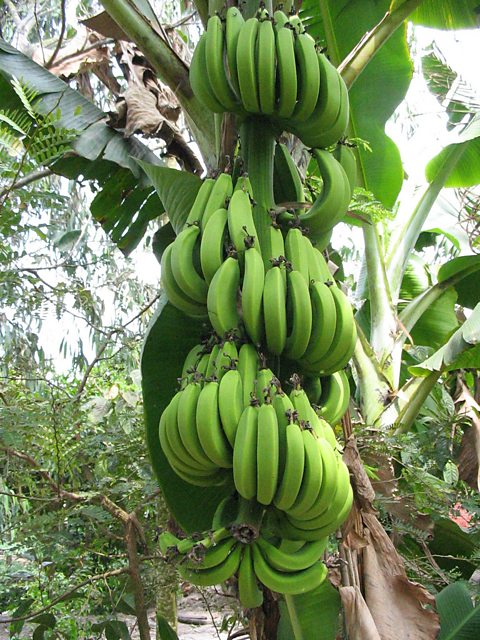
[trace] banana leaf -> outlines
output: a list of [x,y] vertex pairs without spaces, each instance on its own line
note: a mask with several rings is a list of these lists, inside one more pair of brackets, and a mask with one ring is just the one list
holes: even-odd
[[[372,152],[358,146],[359,172],[365,188],[373,192],[377,199],[389,208],[393,206],[403,181],[403,170],[399,151],[396,145],[385,133],[385,124],[405,96],[412,76],[412,67],[406,42],[406,31],[402,25],[374,55],[372,59],[350,89],[351,122],[349,136],[358,137],[368,142]],[[353,0],[322,0],[319,7],[319,0],[304,0],[300,14],[306,23],[308,32],[322,44],[327,46],[327,54],[335,65],[339,64],[359,42],[366,32],[371,30],[384,16],[391,4],[388,0],[357,2]]]
[[55,113],[56,117],[54,124],[75,131],[77,135],[73,143],[73,156],[64,157],[49,167],[56,173],[71,179],[83,178],[94,182],[99,190],[93,204],[92,214],[104,226],[105,230],[126,256],[140,243],[149,221],[159,216],[164,210],[147,176],[135,159],[143,160],[154,165],[164,165],[162,161],[142,143],[134,137],[128,138],[105,123],[105,113],[63,81],[8,44],[0,38],[0,110],[22,108],[20,101],[11,87],[10,80],[15,77],[37,93],[35,108],[41,114]]
[[285,601],[280,602],[280,620],[278,630],[278,640],[335,640],[339,626],[340,598],[338,592],[327,579],[324,583],[315,589],[304,594],[293,596],[285,596]]
[[210,528],[214,512],[219,502],[232,492],[232,484],[212,487],[197,487],[183,481],[171,469],[161,448],[158,435],[158,427],[161,414],[176,392],[185,357],[190,349],[199,342],[207,327],[201,322],[188,317],[167,302],[166,297],[162,297],[147,332],[141,357],[142,387],[146,433],[146,440],[151,462],[169,509],[177,521],[187,533],[205,530]]
[[440,634],[437,640],[477,640],[480,636],[480,606],[474,606],[466,583],[460,581],[449,585],[436,596],[436,603],[441,625]]

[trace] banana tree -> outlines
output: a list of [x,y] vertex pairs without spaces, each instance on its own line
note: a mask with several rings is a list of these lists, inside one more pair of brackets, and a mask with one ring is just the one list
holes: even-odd
[[[480,308],[476,273],[480,270],[480,257],[474,253],[447,260],[436,274],[409,279],[414,249],[443,188],[471,187],[480,183],[479,143],[480,121],[474,114],[453,130],[451,143],[427,165],[427,185],[415,204],[405,201],[404,174],[399,148],[385,133],[386,122],[405,97],[413,74],[407,38],[407,22],[437,28],[472,28],[476,26],[475,2],[438,2],[434,0],[335,2],[328,0],[304,0],[299,14],[310,35],[323,45],[349,88],[351,110],[348,138],[367,141],[368,145],[357,144],[357,187],[397,214],[377,222],[367,207],[360,216],[348,215],[343,222],[361,226],[364,243],[362,278],[353,289],[356,298],[358,337],[352,361],[355,395],[355,422],[383,441],[412,430],[424,403],[447,372],[461,368],[476,369],[479,363]],[[375,514],[375,494],[359,455],[350,420],[344,418],[345,458],[350,470],[356,497],[354,511],[343,531],[338,533],[341,570],[331,571],[332,582],[304,594],[269,600],[251,616],[251,627],[256,637],[289,639],[336,638],[340,610],[343,606],[344,634],[353,639],[413,637],[429,639],[437,636],[439,625],[433,598],[426,589],[408,579],[405,566]],[[232,486],[197,488],[173,476],[158,440],[158,422],[175,389],[186,355],[197,342],[203,323],[187,317],[163,298],[145,340],[142,365],[147,440],[153,467],[174,517],[187,533],[208,529],[220,501],[231,493]],[[101,0],[105,10],[101,24],[114,25],[141,50],[160,79],[175,92],[208,171],[223,170],[234,151],[239,134],[245,147],[249,144],[234,117],[214,115],[202,107],[190,86],[187,63],[176,52],[148,2],[137,0]],[[153,164],[147,156],[129,169],[151,179],[170,221],[158,230],[156,248],[159,258],[183,226],[202,182],[194,175]],[[249,171],[255,181],[265,157],[272,157],[272,141],[259,127],[249,160]],[[236,3],[197,0],[194,4],[203,27],[210,16]],[[269,207],[269,186],[259,180],[253,185]],[[239,3],[245,18],[256,14],[258,2]],[[293,157],[304,158],[302,146],[293,138],[288,138]],[[456,318],[455,305],[472,311],[462,323]],[[386,455],[375,463],[390,468],[391,461]],[[424,352],[408,348],[411,341],[427,348]],[[136,211],[126,210],[121,220],[134,218]],[[0,56],[1,70],[11,73]],[[271,2],[264,3],[268,12],[275,9]],[[73,116],[71,126],[81,129]],[[134,233],[137,241],[143,228]],[[299,169],[305,175],[305,162]]]

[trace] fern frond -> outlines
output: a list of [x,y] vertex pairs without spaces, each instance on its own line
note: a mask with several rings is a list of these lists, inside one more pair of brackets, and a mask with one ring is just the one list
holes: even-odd
[[33,103],[38,94],[36,90],[30,87],[26,84],[21,82],[14,76],[12,79],[11,83],[14,90],[17,95],[25,108],[27,112],[33,120],[36,120],[36,114],[33,107]]
[[4,147],[10,155],[16,155],[20,152],[23,147],[23,144],[19,137],[12,131],[11,127],[4,124],[0,123],[0,147]]

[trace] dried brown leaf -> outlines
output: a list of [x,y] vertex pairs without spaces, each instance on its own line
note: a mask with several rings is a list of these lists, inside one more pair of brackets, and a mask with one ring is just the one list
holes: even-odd
[[375,623],[359,588],[348,586],[338,588],[344,609],[346,628],[349,640],[383,640],[379,634]]
[[480,491],[480,407],[466,384],[460,379],[461,394],[456,401],[456,408],[460,415],[466,417],[470,425],[465,431],[462,440],[460,453],[458,462],[460,478],[466,482],[473,488]]
[[425,605],[434,606],[434,597],[419,584],[409,581],[406,575],[403,561],[378,520],[373,514],[363,513],[364,523],[369,530],[370,544],[363,550],[363,575],[365,591],[365,600],[375,622],[382,640],[435,640],[439,629],[438,617],[431,607],[427,609]]

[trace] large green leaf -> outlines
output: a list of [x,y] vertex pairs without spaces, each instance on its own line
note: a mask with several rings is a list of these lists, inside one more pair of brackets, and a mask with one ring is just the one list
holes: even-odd
[[202,322],[189,318],[170,304],[165,297],[162,297],[157,310],[150,324],[144,343],[141,361],[142,383],[147,444],[153,468],[163,492],[168,506],[173,515],[186,532],[190,532],[208,529],[211,525],[213,514],[219,501],[233,491],[231,484],[220,487],[196,487],[181,480],[172,470],[167,461],[161,448],[158,436],[158,426],[161,414],[174,395],[178,385],[177,379],[180,375],[185,357],[190,349],[197,343],[208,328]]
[[[480,541],[480,537],[478,533],[469,533],[463,530],[454,522],[446,517],[435,521],[432,538],[428,544],[428,547],[434,558],[441,568],[445,570],[458,572],[464,578],[468,579],[476,569],[476,562],[475,558],[479,551]],[[424,550],[420,550],[420,555],[424,555]]]
[[436,596],[436,602],[437,608],[440,618],[440,634],[437,640],[477,640],[480,636],[480,605],[474,606],[467,585],[463,582],[457,582],[449,585]]
[[[405,96],[412,76],[412,67],[407,47],[404,27],[400,27],[378,51],[350,89],[351,113],[350,135],[367,140],[373,152],[359,147],[359,171],[361,182],[386,206],[392,208],[403,182],[403,170],[399,151],[395,144],[384,132],[385,123]],[[337,66],[371,28],[383,19],[390,6],[389,0],[366,0],[362,2],[355,0],[321,0],[319,9],[319,0],[305,0],[302,5],[301,17],[305,19],[309,33],[328,47],[328,55]]]
[[152,182],[161,200],[168,215],[171,224],[177,234],[183,227],[189,212],[202,182],[200,178],[193,174],[171,168],[152,165],[140,161],[139,163]]
[[416,10],[411,14],[411,20],[417,24],[433,28],[442,29],[451,29],[474,28],[478,28],[478,0],[424,0]]
[[451,153],[457,150],[460,154],[460,158],[446,180],[444,186],[447,187],[463,188],[475,186],[480,183],[480,113],[477,113],[465,128],[459,134],[456,130],[449,136],[449,144],[427,164],[426,171],[426,177],[429,182],[433,182],[435,178],[442,169]]
[[10,78],[16,77],[38,93],[34,107],[43,115],[53,110],[58,116],[55,124],[78,132],[73,144],[75,156],[62,158],[51,167],[55,173],[73,179],[80,178],[90,180],[105,190],[103,195],[99,194],[94,202],[94,217],[103,224],[106,231],[127,256],[142,239],[149,221],[164,211],[145,174],[135,159],[158,165],[164,164],[147,147],[134,137],[124,138],[122,133],[105,124],[105,113],[63,81],[5,42],[0,39],[0,109],[11,108],[21,108],[21,104],[10,84]]
[[339,625],[340,597],[338,592],[327,579],[324,583],[312,591],[297,596],[285,596],[285,602],[280,603],[281,616],[278,631],[278,640],[335,640]]
[[479,302],[471,314],[459,329],[455,332],[444,346],[439,349],[430,357],[420,364],[410,367],[409,370],[414,376],[427,376],[433,371],[440,372],[459,368],[459,359],[463,353],[475,347],[480,344],[480,304]]
[[477,304],[480,299],[480,279],[477,274],[480,269],[480,255],[471,255],[469,256],[462,256],[449,261],[442,266],[438,273],[438,282],[441,283],[458,274],[465,272],[469,274],[455,285],[458,296],[458,304],[471,309]]

